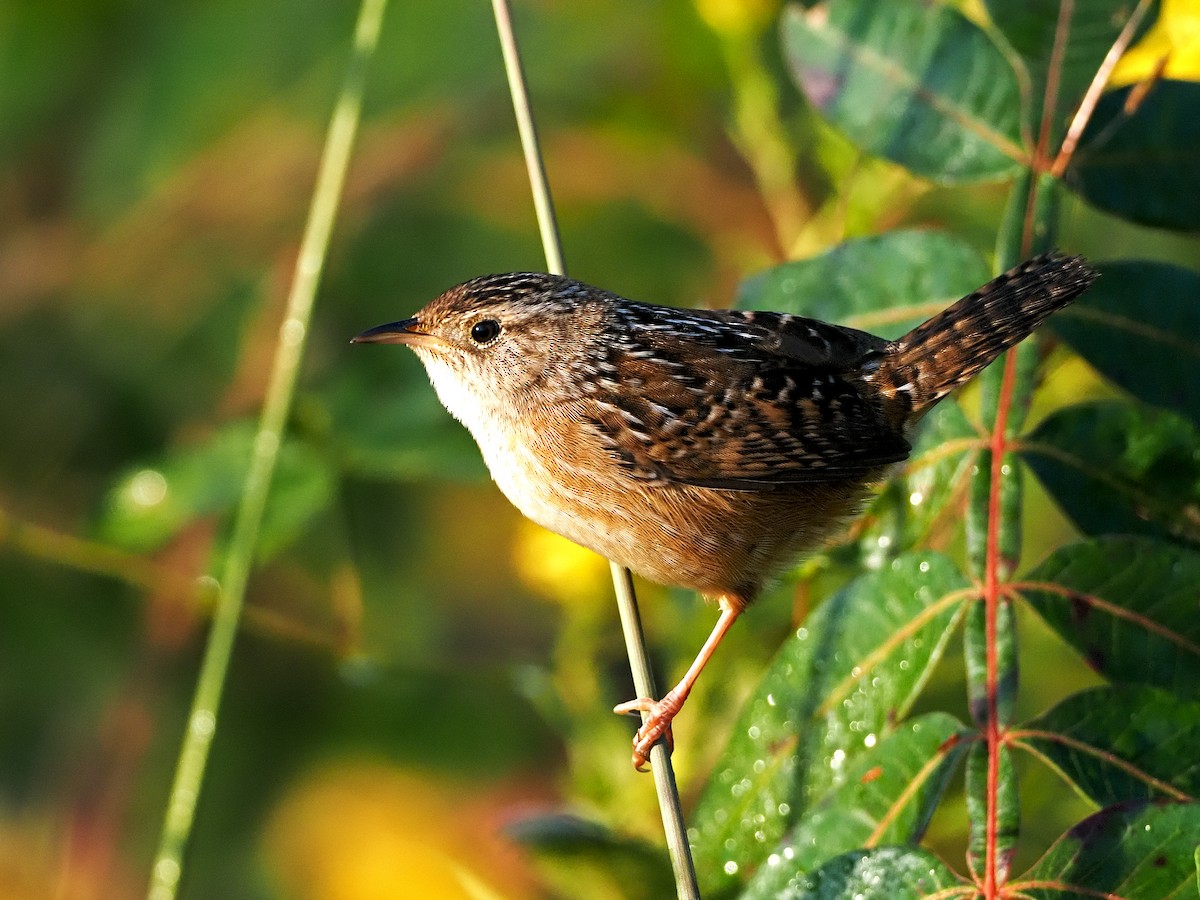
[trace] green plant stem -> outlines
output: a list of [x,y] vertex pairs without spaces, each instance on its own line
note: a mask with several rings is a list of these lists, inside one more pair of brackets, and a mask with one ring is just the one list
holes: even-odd
[[[44,561],[76,571],[103,578],[110,578],[140,591],[149,592],[178,604],[190,612],[207,616],[215,607],[215,582],[207,577],[198,578],[182,574],[149,558],[115,547],[14,518],[0,508],[0,546],[8,546],[30,558]],[[333,649],[336,644],[331,636],[286,615],[265,608],[250,606],[244,610],[244,625],[261,633]]]
[[148,892],[149,900],[167,900],[176,896],[183,871],[183,856],[193,827],[196,808],[215,731],[223,689],[241,614],[256,542],[304,350],[311,313],[359,120],[368,62],[376,46],[387,0],[363,0],[357,21],[352,52],[341,91],[332,116],[282,325],[249,467],[220,584],[220,592],[173,781]]
[[0,545],[7,545],[31,558],[43,560],[81,572],[115,579],[140,590],[159,591],[192,603],[202,599],[203,589],[195,579],[181,575],[145,557],[114,547],[13,518],[4,510],[0,508]]
[[[527,91],[525,79],[507,0],[493,0],[493,9],[503,53],[506,71],[531,186],[541,237],[549,271],[556,274],[566,274],[554,210]],[[660,742],[651,749],[650,757],[656,790],[679,897],[689,900],[700,896],[669,750]],[[630,570],[611,562],[613,582],[635,688],[640,697],[657,697]]]
[[525,77],[507,0],[493,0],[493,9],[504,60],[505,69],[534,202],[536,216],[549,273],[565,275],[566,271],[556,217],[527,90]]

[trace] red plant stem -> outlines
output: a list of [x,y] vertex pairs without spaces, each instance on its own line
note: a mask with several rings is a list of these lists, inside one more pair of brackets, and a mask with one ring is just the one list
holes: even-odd
[[1074,0],[1063,0],[1059,10],[1047,73],[1046,83],[1043,97],[1042,120],[1034,155],[1034,166],[1040,172],[1049,168],[1050,162],[1048,154],[1060,84],[1062,63],[1072,16],[1074,12]]
[[997,624],[1000,599],[999,570],[1000,563],[1001,481],[1007,442],[1007,420],[1016,378],[1016,354],[1010,352],[1005,355],[1004,370],[991,437],[991,468],[984,582],[986,660],[987,717],[985,735],[988,757],[987,762],[985,840],[985,857],[983,893],[988,900],[998,897],[1001,886],[998,870],[997,850],[999,757],[1003,737],[998,712],[998,683]]

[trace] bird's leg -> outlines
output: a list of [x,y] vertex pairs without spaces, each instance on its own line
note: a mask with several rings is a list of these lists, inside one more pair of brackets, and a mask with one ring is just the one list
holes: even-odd
[[635,735],[633,742],[633,765],[640,771],[644,771],[651,747],[658,741],[665,738],[670,747],[671,741],[671,721],[682,707],[701,672],[726,633],[744,609],[744,604],[737,596],[723,595],[719,598],[720,616],[713,630],[690,667],[678,684],[660,700],[641,698],[616,705],[614,712],[620,714],[636,714],[644,712],[649,714]]

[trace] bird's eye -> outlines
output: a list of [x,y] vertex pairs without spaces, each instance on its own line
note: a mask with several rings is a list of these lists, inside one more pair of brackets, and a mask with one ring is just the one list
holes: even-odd
[[486,319],[475,323],[471,328],[470,334],[473,341],[481,345],[486,344],[492,341],[500,334],[501,328],[500,323],[493,319]]

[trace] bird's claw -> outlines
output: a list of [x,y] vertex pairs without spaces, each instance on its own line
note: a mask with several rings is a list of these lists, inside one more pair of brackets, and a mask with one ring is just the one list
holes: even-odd
[[672,720],[682,704],[673,691],[659,701],[648,698],[640,698],[622,703],[613,708],[616,714],[631,715],[648,714],[633,739],[632,763],[635,769],[640,772],[645,772],[652,747],[661,740],[666,746],[668,753],[673,751],[673,735],[671,727]]

